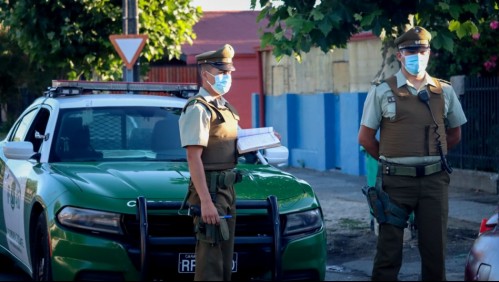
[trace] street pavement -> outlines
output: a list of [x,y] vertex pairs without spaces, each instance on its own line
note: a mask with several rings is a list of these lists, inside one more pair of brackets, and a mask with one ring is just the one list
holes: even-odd
[[[316,192],[324,212],[326,228],[330,226],[338,226],[348,220],[352,222],[363,222],[365,226],[370,226],[371,218],[365,197],[360,190],[366,183],[366,177],[343,174],[338,170],[318,171],[306,168],[282,167],[282,169],[308,182]],[[458,188],[452,185],[453,176],[451,173],[451,184],[449,188],[449,222],[459,222],[468,227],[474,228],[478,231],[482,219],[490,217],[498,209],[498,195],[474,189]],[[347,261],[339,265],[332,264],[327,266],[326,281],[370,281],[373,257],[356,258],[352,261]],[[464,280],[464,269],[465,253],[457,257],[447,257],[447,280]],[[408,262],[404,260],[403,265],[398,279],[407,281],[419,280],[420,268],[420,263],[418,259]],[[332,236],[336,235],[337,229],[332,231]],[[334,262],[334,258],[328,260]],[[469,241],[470,246],[472,241]]]

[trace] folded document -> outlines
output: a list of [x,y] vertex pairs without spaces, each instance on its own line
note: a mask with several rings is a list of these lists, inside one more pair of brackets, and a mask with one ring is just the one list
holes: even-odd
[[276,147],[281,146],[280,141],[278,137],[274,133],[273,127],[263,127],[259,128],[239,129],[238,132],[238,137],[237,144],[238,152],[241,154],[248,152],[255,151],[262,149]]

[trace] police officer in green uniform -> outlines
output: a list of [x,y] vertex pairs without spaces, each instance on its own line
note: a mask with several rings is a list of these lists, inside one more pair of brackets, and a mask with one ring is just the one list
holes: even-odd
[[[467,121],[457,96],[449,83],[432,77],[425,71],[429,59],[431,34],[423,28],[416,26],[407,31],[395,40],[398,50],[396,55],[401,64],[401,69],[393,76],[372,86],[365,101],[358,138],[359,142],[369,154],[379,161],[377,184],[389,197],[390,205],[396,206],[398,210],[403,212],[384,214],[386,221],[380,224],[376,255],[374,261],[371,280],[397,280],[402,263],[404,225],[410,213],[414,212],[417,229],[418,245],[421,258],[421,280],[446,281],[445,262],[447,231],[449,174],[452,170],[446,160],[447,150],[459,143],[461,138],[461,125]],[[379,128],[381,137],[378,143],[375,135]]]
[[240,180],[240,175],[234,170],[237,160],[236,142],[239,116],[234,107],[227,102],[223,95],[229,91],[231,84],[231,72],[235,70],[232,61],[234,51],[231,45],[227,44],[218,50],[206,52],[196,56],[198,68],[202,83],[199,93],[187,101],[179,120],[180,134],[182,146],[186,148],[188,164],[191,178],[187,200],[191,211],[197,206],[197,212],[193,218],[197,240],[195,250],[196,254],[195,281],[229,281],[231,278],[236,214],[234,184]]

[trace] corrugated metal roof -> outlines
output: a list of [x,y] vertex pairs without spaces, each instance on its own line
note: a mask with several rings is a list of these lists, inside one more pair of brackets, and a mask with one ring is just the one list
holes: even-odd
[[194,31],[197,36],[192,45],[186,44],[182,45],[183,54],[189,57],[208,51],[217,49],[227,43],[233,46],[236,55],[247,54],[254,54],[256,49],[260,46],[259,32],[258,30],[259,26],[264,27],[264,24],[255,22],[260,11],[208,11],[203,13],[201,20],[194,26]]

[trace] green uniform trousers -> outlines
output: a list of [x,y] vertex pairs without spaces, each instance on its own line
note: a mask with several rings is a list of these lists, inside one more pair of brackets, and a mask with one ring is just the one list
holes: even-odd
[[[220,215],[232,215],[232,218],[226,219],[229,230],[229,239],[216,244],[212,244],[203,241],[197,240],[195,250],[195,262],[196,264],[194,281],[230,281],[232,272],[233,260],[234,242],[236,219],[235,192],[234,186],[223,188],[219,188],[217,192],[215,205]],[[200,199],[191,181],[189,186],[190,194],[188,201],[190,205],[200,205]],[[195,217],[194,224],[200,219]]]
[[[445,261],[447,234],[448,204],[448,188],[450,180],[449,175],[445,170],[431,175],[419,177],[383,175],[382,184],[383,189],[394,203],[406,209],[409,213],[414,211],[418,240],[418,247],[421,259],[421,278],[425,281],[446,281]],[[402,264],[403,246],[403,229],[389,224],[381,224],[379,228],[379,232],[376,255],[374,261],[372,276],[372,281],[396,281]]]

